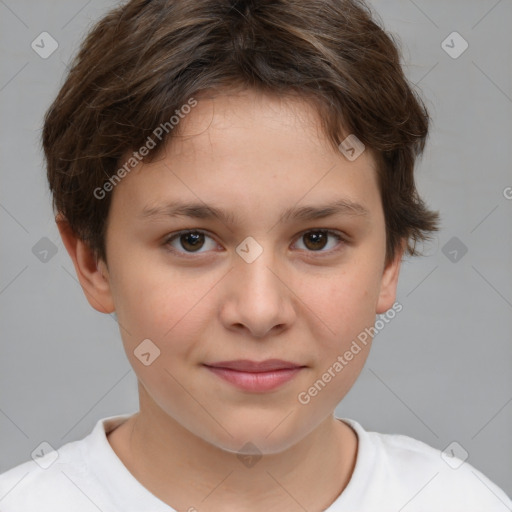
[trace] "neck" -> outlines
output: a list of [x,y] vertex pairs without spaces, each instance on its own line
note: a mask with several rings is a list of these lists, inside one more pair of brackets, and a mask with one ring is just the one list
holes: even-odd
[[150,407],[150,402],[144,399],[141,393],[141,411],[108,435],[111,446],[127,468],[140,483],[161,500],[177,510],[207,509],[211,512],[237,510],[271,512],[275,510],[324,510],[334,501],[348,484],[355,465],[357,450],[357,436],[350,426],[330,415],[314,430],[296,444],[277,454],[266,454],[257,459],[245,459],[210,443],[192,433],[157,407]]

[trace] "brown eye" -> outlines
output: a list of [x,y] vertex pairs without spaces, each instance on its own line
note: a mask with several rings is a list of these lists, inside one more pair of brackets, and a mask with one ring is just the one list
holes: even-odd
[[[338,249],[341,244],[345,241],[343,237],[336,233],[330,230],[311,230],[302,234],[297,243],[302,242],[305,248],[306,252],[330,253]],[[332,243],[333,238],[337,243]],[[330,248],[326,246],[330,244]],[[327,251],[323,249],[327,247]]]
[[185,250],[190,251],[195,251],[201,248],[204,243],[204,234],[200,232],[191,232],[180,235],[179,238],[181,245]]
[[[168,238],[164,243],[171,251],[183,255],[196,253],[201,254],[210,249],[215,249],[216,245],[215,241],[207,234],[198,230],[192,230],[188,231],[183,231]],[[208,242],[209,241],[210,245],[208,248]],[[200,250],[206,248],[206,250]]]
[[304,235],[303,234],[303,239],[307,248],[311,250],[320,250],[324,248],[327,242],[328,237],[326,232],[318,231],[313,231],[315,232],[310,232]]

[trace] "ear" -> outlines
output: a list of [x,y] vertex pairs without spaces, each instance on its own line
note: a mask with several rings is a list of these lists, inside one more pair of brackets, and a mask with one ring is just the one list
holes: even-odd
[[98,262],[93,252],[84,241],[76,237],[66,219],[59,213],[55,219],[64,245],[73,262],[78,279],[86,297],[90,305],[99,312],[106,313],[111,313],[116,310],[113,301],[109,282],[107,265],[100,259]]
[[404,240],[396,252],[395,258],[386,265],[383,272],[381,283],[381,287],[377,303],[376,314],[383,314],[392,307],[396,299],[396,293],[402,257],[406,247],[406,241]]

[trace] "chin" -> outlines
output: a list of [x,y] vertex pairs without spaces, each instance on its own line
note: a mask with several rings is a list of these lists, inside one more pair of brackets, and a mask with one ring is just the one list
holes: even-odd
[[266,455],[277,454],[288,449],[301,440],[308,433],[301,424],[295,424],[282,420],[285,416],[281,414],[275,418],[270,418],[266,421],[255,421],[246,415],[244,419],[222,422],[223,428],[216,429],[218,436],[213,437],[209,431],[204,439],[219,448],[225,451],[238,454],[253,454]]

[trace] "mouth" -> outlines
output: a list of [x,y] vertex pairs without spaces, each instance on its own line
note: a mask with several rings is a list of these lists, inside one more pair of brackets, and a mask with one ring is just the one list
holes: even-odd
[[295,377],[305,366],[287,361],[274,359],[259,362],[247,360],[222,361],[204,365],[210,371],[225,381],[245,391],[254,392],[267,392],[278,388]]

